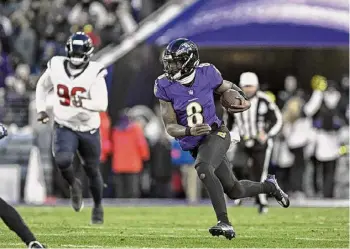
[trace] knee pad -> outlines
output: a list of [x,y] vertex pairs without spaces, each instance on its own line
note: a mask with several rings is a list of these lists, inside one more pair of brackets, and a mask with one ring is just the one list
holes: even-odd
[[74,154],[69,152],[58,152],[60,153],[56,153],[55,158],[55,162],[58,167],[63,170],[68,168],[70,167],[72,163],[74,158]]
[[195,169],[197,170],[197,173],[200,179],[200,180],[204,180],[208,175],[213,173],[213,169],[211,169],[211,167],[208,163],[202,162],[200,162],[195,165]]
[[244,194],[245,190],[243,186],[240,182],[236,182],[232,188],[226,193],[229,198],[233,200],[238,199],[239,199],[245,196]]

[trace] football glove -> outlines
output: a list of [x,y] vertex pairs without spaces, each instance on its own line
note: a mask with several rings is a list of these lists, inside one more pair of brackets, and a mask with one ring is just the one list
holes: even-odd
[[0,125],[0,139],[1,139],[8,135],[8,133],[6,127],[4,127],[1,123]]
[[194,136],[198,136],[207,135],[210,133],[211,129],[211,127],[207,124],[196,124],[195,126],[190,128],[190,135]]
[[41,123],[45,124],[49,121],[49,117],[47,113],[43,111],[42,111],[38,113],[38,116],[37,121],[41,122]]

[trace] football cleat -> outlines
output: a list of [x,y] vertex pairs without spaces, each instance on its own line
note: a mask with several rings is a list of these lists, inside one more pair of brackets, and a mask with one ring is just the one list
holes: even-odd
[[39,242],[37,241],[33,241],[29,243],[28,248],[47,248]]
[[84,206],[82,194],[82,185],[79,179],[76,179],[74,184],[70,188],[72,205],[73,209],[77,212],[80,212],[83,208]]
[[103,208],[101,205],[97,207],[93,207],[92,211],[91,224],[103,224],[104,222],[104,213]]
[[209,229],[209,233],[210,232],[212,236],[218,236],[222,235],[223,236],[227,239],[232,240],[230,239],[235,238],[235,232],[231,224],[227,224],[220,221],[218,221],[217,225],[214,226]]
[[282,207],[286,208],[289,207],[290,203],[290,201],[288,195],[280,188],[274,175],[267,175],[267,177],[265,181],[266,182],[272,183],[275,187],[275,190],[270,193]]

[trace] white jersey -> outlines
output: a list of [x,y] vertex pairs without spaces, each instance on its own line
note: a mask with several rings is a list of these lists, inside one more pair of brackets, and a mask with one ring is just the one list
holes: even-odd
[[[37,112],[46,111],[46,98],[50,90],[53,90],[53,96],[52,103],[55,122],[76,131],[80,131],[84,132],[99,128],[100,124],[100,119],[99,112],[106,111],[108,103],[108,97],[105,79],[107,72],[103,65],[97,62],[89,62],[85,69],[80,70],[77,74],[71,75],[72,72],[69,68],[68,64],[69,62],[67,57],[55,56],[48,62],[48,66],[46,70],[39,80],[37,85],[36,94],[36,104]],[[72,105],[71,98],[75,95],[79,95],[83,96],[82,107],[76,107]]]

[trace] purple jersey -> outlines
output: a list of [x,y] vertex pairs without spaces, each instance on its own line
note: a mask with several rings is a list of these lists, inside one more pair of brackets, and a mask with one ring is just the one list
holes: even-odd
[[[222,121],[217,117],[216,112],[213,93],[215,89],[222,84],[223,79],[219,71],[212,64],[204,63],[196,67],[195,76],[194,81],[191,86],[185,86],[178,82],[173,82],[169,80],[163,75],[158,78],[155,83],[154,93],[157,98],[172,103],[174,109],[177,117],[178,124],[188,127],[192,127],[196,124],[205,123],[211,126],[215,123],[220,126]],[[187,136],[178,139],[183,150],[190,150],[195,148],[205,136]]]

